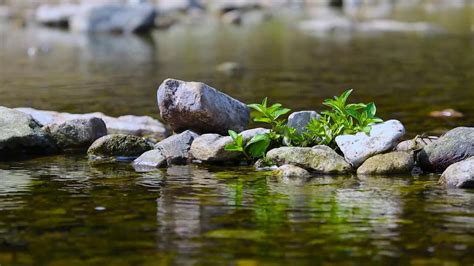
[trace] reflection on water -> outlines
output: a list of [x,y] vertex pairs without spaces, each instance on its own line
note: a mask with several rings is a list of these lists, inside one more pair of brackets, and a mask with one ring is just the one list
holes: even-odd
[[336,262],[398,262],[411,263],[415,261],[427,263],[450,262],[465,264],[474,259],[470,251],[474,244],[474,237],[471,233],[474,228],[474,193],[467,190],[445,190],[437,185],[437,176],[415,177],[390,177],[322,176],[303,180],[277,179],[264,172],[256,172],[251,168],[237,168],[178,166],[147,173],[134,173],[128,164],[122,164],[97,167],[89,165],[83,157],[57,156],[22,162],[9,162],[0,165],[2,181],[0,188],[0,263],[61,263],[66,261],[77,264],[106,262],[120,265],[160,261],[178,264],[203,263],[210,260],[225,263],[239,259],[272,263],[289,261],[307,264],[325,260]]

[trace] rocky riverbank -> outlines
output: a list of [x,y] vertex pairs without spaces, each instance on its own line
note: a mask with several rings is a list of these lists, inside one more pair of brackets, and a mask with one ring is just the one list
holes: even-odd
[[[120,161],[131,162],[136,171],[150,171],[176,164],[247,164],[252,162],[242,154],[225,148],[235,140],[225,132],[232,130],[239,132],[243,142],[248,142],[256,136],[269,133],[268,129],[261,128],[247,129],[251,113],[245,104],[203,83],[166,79],[158,88],[157,99],[161,117],[176,134],[170,136],[169,132],[161,122],[150,117],[129,116],[114,118],[100,113],[84,114],[71,114],[22,108],[12,109],[0,106],[0,160],[14,160],[25,157],[40,156],[69,152],[83,153],[86,149],[92,163],[114,163]],[[334,138],[337,146],[333,148],[323,145],[308,147],[282,146],[269,149],[264,158],[264,163],[260,159],[255,166],[260,170],[274,170],[275,175],[286,177],[298,176],[306,177],[324,174],[390,175],[399,174],[416,175],[430,173],[442,174],[440,183],[449,187],[474,188],[474,168],[471,160],[474,155],[474,127],[456,127],[440,137],[417,137],[411,140],[403,140],[405,129],[401,121],[389,120],[372,126],[369,133],[343,134]],[[310,118],[320,119],[319,114],[314,111],[290,113],[288,124],[303,132]]]

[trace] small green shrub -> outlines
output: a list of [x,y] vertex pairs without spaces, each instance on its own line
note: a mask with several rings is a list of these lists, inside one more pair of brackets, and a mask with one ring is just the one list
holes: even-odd
[[229,129],[229,134],[234,141],[224,147],[228,151],[234,151],[243,153],[247,160],[254,160],[260,158],[264,158],[267,150],[274,147],[287,146],[298,146],[303,147],[317,145],[327,145],[333,148],[336,148],[335,138],[340,135],[347,134],[354,134],[360,132],[370,133],[372,124],[383,122],[383,120],[375,116],[376,112],[376,107],[373,102],[368,104],[361,103],[347,104],[347,100],[353,90],[347,90],[339,96],[335,96],[334,99],[327,99],[323,101],[323,104],[331,109],[321,112],[320,119],[312,119],[306,127],[307,131],[303,133],[298,133],[296,129],[291,127],[287,126],[287,119],[282,117],[292,110],[283,107],[278,103],[268,106],[266,97],[261,104],[250,104],[247,106],[258,112],[252,121],[267,124],[270,128],[269,133],[256,135],[246,143],[241,135]]

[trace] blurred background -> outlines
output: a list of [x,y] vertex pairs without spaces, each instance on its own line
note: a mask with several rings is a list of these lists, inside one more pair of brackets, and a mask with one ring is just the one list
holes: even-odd
[[113,116],[129,114],[158,116],[156,89],[164,79],[170,77],[185,80],[202,81],[247,103],[260,102],[262,98],[268,96],[271,102],[279,102],[294,110],[322,110],[321,101],[350,88],[354,89],[352,101],[376,102],[380,116],[385,119],[396,118],[402,121],[412,135],[423,133],[437,134],[459,125],[474,125],[474,52],[474,6],[472,0],[154,0],[109,1],[105,0],[55,1],[0,0],[0,105],[80,113],[100,111]]

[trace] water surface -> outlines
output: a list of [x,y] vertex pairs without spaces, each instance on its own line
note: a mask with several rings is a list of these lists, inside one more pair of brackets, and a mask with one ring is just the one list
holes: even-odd
[[[474,192],[467,190],[447,190],[437,184],[438,175],[373,177],[341,176],[319,176],[308,179],[278,179],[248,167],[178,166],[149,173],[135,173],[128,163],[98,167],[89,165],[84,155],[66,155],[15,162],[0,163],[0,265],[121,265],[200,264],[261,265],[286,264],[311,265],[327,263],[368,264],[472,265],[474,261]],[[249,26],[235,27],[212,22],[201,25],[179,26],[147,36],[81,35],[35,27],[25,29],[9,24],[0,24],[0,104],[11,107],[26,106],[43,109],[73,112],[103,112],[110,115],[136,114],[158,117],[155,99],[156,88],[167,77],[205,82],[247,103],[260,101],[265,95],[295,110],[321,109],[321,101],[348,88],[354,88],[353,101],[375,101],[381,117],[401,119],[411,135],[427,132],[439,133],[456,126],[474,124],[473,43],[465,10],[444,25],[450,30],[443,34],[331,34],[319,37],[301,32],[285,19],[275,19]],[[225,61],[236,61],[245,65],[246,71],[240,76],[229,76],[216,72],[215,65]],[[427,116],[430,111],[453,107],[466,115],[461,119],[434,119]]]

